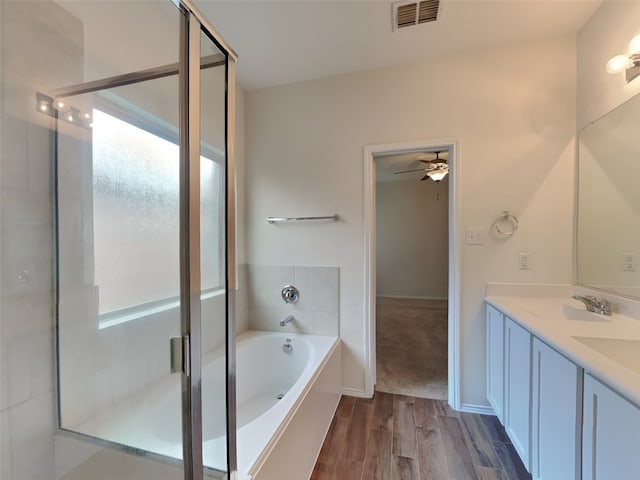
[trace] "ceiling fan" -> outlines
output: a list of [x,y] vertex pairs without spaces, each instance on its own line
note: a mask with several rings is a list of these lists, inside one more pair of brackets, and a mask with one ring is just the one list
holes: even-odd
[[427,165],[423,168],[393,172],[395,174],[401,174],[420,171],[424,171],[425,175],[419,181],[423,181],[429,178],[430,179],[435,182],[441,181],[448,173],[449,169],[447,159],[443,158],[440,158],[440,154],[444,153],[444,151],[435,151],[435,158],[428,159],[418,158],[417,160],[426,164]]

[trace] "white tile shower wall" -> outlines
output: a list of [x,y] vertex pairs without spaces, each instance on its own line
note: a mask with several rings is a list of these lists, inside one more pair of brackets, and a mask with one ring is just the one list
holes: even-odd
[[55,426],[53,374],[53,272],[52,145],[52,119],[35,111],[35,92],[55,85],[78,82],[82,71],[82,24],[53,2],[0,2],[1,121],[0,126],[0,243],[1,277],[0,298],[0,477],[4,480],[51,480],[53,473],[53,435]]
[[[278,331],[335,336],[339,336],[339,267],[313,266],[248,265],[247,273],[249,316],[249,328],[259,330]],[[299,300],[294,304],[286,304],[281,297],[281,290],[286,285],[294,285],[300,292]],[[283,327],[279,322],[291,314],[296,320]]]

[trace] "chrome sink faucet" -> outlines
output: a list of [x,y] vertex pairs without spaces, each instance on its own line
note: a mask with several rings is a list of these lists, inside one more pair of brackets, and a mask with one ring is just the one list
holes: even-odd
[[573,295],[572,298],[583,302],[588,312],[592,312],[603,315],[611,315],[612,311],[612,304],[605,299],[599,300],[594,296],[589,295],[581,296],[577,295]]

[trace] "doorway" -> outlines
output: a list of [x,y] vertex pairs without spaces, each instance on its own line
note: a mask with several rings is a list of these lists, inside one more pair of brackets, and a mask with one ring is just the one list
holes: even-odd
[[[458,185],[459,171],[459,142],[455,139],[369,146],[365,147],[365,322],[368,344],[366,389],[368,395],[373,395],[375,389],[416,396],[446,399],[452,407],[459,408],[459,250],[455,248],[459,238]],[[436,183],[429,174],[438,162],[445,163],[449,173]],[[407,177],[402,181],[393,181],[399,177]]]
[[441,400],[447,400],[447,352],[448,234],[448,147],[438,147],[434,150],[374,156],[376,171],[376,367],[376,391]]

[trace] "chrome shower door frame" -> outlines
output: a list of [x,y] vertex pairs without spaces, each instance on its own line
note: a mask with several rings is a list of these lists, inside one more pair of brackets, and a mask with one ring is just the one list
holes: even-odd
[[201,34],[205,34],[225,55],[226,83],[225,147],[226,167],[225,189],[226,193],[225,237],[226,249],[225,274],[226,308],[226,392],[227,478],[235,480],[237,476],[235,361],[235,187],[234,149],[235,103],[235,64],[237,56],[205,18],[189,0],[180,0],[180,5],[186,14],[182,19],[180,55],[180,98],[180,251],[181,333],[189,347],[186,352],[185,364],[190,367],[182,374],[182,396],[183,454],[185,478],[189,480],[202,480],[204,475],[202,419],[201,316],[200,227],[200,106]]

